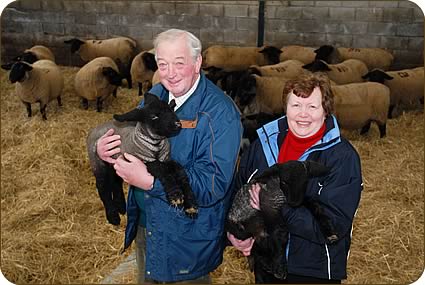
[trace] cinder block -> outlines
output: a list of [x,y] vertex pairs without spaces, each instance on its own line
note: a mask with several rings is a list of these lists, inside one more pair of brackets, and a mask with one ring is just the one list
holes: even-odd
[[326,35],[326,40],[327,44],[331,44],[337,47],[352,47],[353,37],[352,35],[331,34],[330,33]]
[[[334,7],[341,7],[343,1],[315,1],[315,6]],[[293,2],[297,2],[295,1],[290,1]],[[300,1],[298,2],[302,2],[304,1]],[[311,5],[307,5],[305,6],[309,6]]]
[[42,23],[42,27],[43,33],[48,34],[60,35],[64,35],[64,30],[65,32],[64,25],[65,24],[53,23]]
[[248,6],[242,5],[225,5],[224,8],[224,16],[231,17],[247,17],[248,15]]
[[398,25],[391,23],[373,23],[371,21],[368,25],[368,34],[373,35],[378,35],[395,36],[397,31],[397,27]]
[[249,30],[256,31],[258,28],[258,23],[257,19],[247,18],[236,18],[236,24],[237,30]]
[[[223,42],[223,34],[222,30],[217,30],[201,29],[200,32],[200,39],[202,43],[218,43]],[[207,48],[204,45],[203,49]]]
[[412,37],[408,39],[408,43],[406,47],[403,46],[401,47],[407,50],[412,50],[417,51],[424,50],[424,38],[422,37]]
[[358,21],[369,21],[378,22],[383,20],[383,8],[372,8],[374,9],[368,8],[358,8],[354,11],[356,11],[355,16],[355,20]]
[[301,18],[304,19],[327,19],[329,16],[329,8],[327,7],[303,7],[302,10]]
[[212,28],[218,30],[232,30],[236,29],[236,18],[232,17],[212,17]]
[[193,3],[176,3],[176,15],[191,15],[195,16],[199,15],[199,4]]
[[103,2],[103,4],[105,7],[106,13],[113,14],[126,14],[129,12],[130,8],[130,2],[128,1],[106,1],[108,2]]
[[84,11],[85,7],[84,5],[84,1],[76,0],[74,1],[63,1],[64,11],[73,12],[75,12]]
[[392,50],[397,49],[407,49],[408,47],[409,39],[406,37],[385,36],[384,36],[382,36],[381,39],[381,46],[385,47]]
[[359,35],[363,36],[363,35],[367,34],[368,24],[368,22],[343,22],[339,24],[341,29],[340,33],[343,34],[348,34]]
[[396,35],[399,36],[413,36],[424,35],[424,24],[422,23],[413,23],[409,24],[403,24],[397,25],[397,30]]
[[175,4],[172,2],[165,2],[161,3],[159,2],[155,2],[150,5],[152,5],[153,13],[156,15],[166,14],[169,15],[175,15]]
[[224,14],[224,8],[223,4],[206,4],[200,3],[199,6],[199,10],[201,15],[210,16],[223,16]]
[[383,9],[383,20],[386,22],[411,22],[413,18],[413,8],[385,8],[387,9]]
[[284,8],[278,7],[275,14],[275,18],[280,19],[300,19],[301,17],[303,8],[301,7],[282,7]]
[[44,0],[42,1],[41,2],[41,6],[43,11],[63,11],[64,7],[63,6],[63,1],[58,1]]
[[354,39],[353,46],[351,47],[356,48],[362,48],[367,47],[365,48],[374,47],[378,47],[380,43],[380,36],[374,36],[365,34],[360,37],[357,37],[355,41]]
[[331,20],[336,20],[349,21],[354,20],[355,16],[355,8],[349,8],[343,7],[345,8],[337,7],[332,7],[330,8],[329,9],[329,15]]
[[24,9],[33,10],[40,10],[42,6],[41,1],[42,0],[21,0],[20,2],[19,0],[20,8]]

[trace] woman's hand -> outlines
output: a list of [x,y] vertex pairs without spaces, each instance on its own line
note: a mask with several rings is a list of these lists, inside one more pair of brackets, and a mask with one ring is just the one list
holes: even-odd
[[96,144],[96,151],[100,159],[101,159],[106,162],[113,164],[116,160],[111,156],[118,153],[120,153],[120,148],[118,147],[121,143],[120,136],[118,135],[113,135],[114,133],[114,129],[109,129],[104,135],[99,138]]
[[259,184],[257,183],[252,185],[250,191],[249,189],[250,197],[250,203],[251,207],[257,210],[260,210],[260,200],[259,195],[261,188]]
[[252,247],[254,243],[255,239],[253,238],[252,237],[245,240],[240,240],[233,236],[231,233],[227,232],[227,236],[229,240],[235,248],[242,252],[244,256],[249,256],[251,252]]
[[153,186],[154,181],[154,177],[148,172],[145,164],[141,160],[134,156],[125,152],[123,157],[121,156],[115,161],[114,168],[117,174],[126,182],[131,185],[135,186],[144,190],[151,190]]

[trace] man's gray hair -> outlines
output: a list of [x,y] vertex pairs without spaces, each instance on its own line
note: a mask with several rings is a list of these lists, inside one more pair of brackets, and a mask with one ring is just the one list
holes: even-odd
[[185,36],[186,41],[193,59],[195,61],[201,53],[202,51],[202,45],[200,41],[196,36],[189,32],[184,30],[176,29],[169,29],[169,30],[162,32],[156,36],[153,42],[155,51],[155,59],[157,59],[156,50],[159,44],[163,42],[174,41],[178,39],[183,36]]

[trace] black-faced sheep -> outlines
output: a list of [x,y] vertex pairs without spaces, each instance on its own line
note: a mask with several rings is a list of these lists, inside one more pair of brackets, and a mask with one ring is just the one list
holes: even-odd
[[117,37],[115,38],[100,40],[82,40],[75,38],[69,40],[65,40],[64,43],[71,45],[71,53],[78,53],[83,61],[88,62],[98,57],[109,57],[113,59],[117,65],[121,74],[126,78],[127,82],[128,88],[132,89],[132,81],[130,71],[131,63],[136,53],[136,48],[137,44],[135,40],[125,37]]
[[[276,164],[265,170],[262,174],[254,176],[252,180],[237,191],[227,217],[226,226],[227,231],[234,235],[237,239],[244,240],[250,237],[254,237],[255,241],[249,257],[251,268],[262,269],[257,271],[272,273],[276,278],[284,279],[287,273],[285,253],[288,236],[288,228],[281,215],[281,209],[286,205],[293,207],[305,206],[316,219],[327,243],[334,243],[338,238],[338,234],[330,220],[324,213],[318,201],[310,199],[305,199],[305,192],[309,178],[322,176],[327,174],[330,169],[314,161],[289,161],[282,164]],[[260,211],[251,207],[249,190],[255,182],[261,186],[260,196]],[[267,283],[260,274],[256,274],[256,283]]]
[[36,45],[28,49],[26,49],[22,54],[18,56],[13,59],[15,61],[24,61],[29,63],[33,63],[37,61],[37,60],[46,59],[50,60],[54,62],[55,62],[55,57],[52,51],[48,48],[42,45]]
[[39,102],[40,106],[40,112],[44,120],[47,120],[46,111],[46,107],[49,102],[55,99],[57,100],[59,106],[62,106],[61,101],[61,96],[64,85],[64,80],[63,75],[59,67],[52,60],[39,60],[32,64],[21,61],[11,64],[2,65],[2,69],[10,70],[9,79],[11,83],[16,83],[15,88],[15,93],[26,106],[28,117],[32,116],[31,104]]
[[111,224],[118,225],[120,221],[119,213],[124,214],[126,210],[126,205],[122,185],[122,179],[116,174],[112,165],[100,159],[97,154],[96,145],[99,138],[111,128],[121,137],[120,154],[113,155],[115,159],[122,153],[132,154],[145,162],[148,170],[152,175],[161,181],[168,201],[172,205],[184,208],[185,214],[193,218],[197,216],[197,204],[192,191],[185,171],[180,164],[170,159],[170,147],[167,138],[179,132],[182,125],[174,111],[175,104],[174,100],[170,105],[160,100],[156,95],[145,93],[144,108],[137,108],[123,115],[114,115],[115,120],[109,121],[90,130],[87,139],[87,149],[91,167],[96,180],[96,186],[100,197],[104,205],[107,219]]
[[243,47],[229,46],[215,45],[209,47],[203,51],[202,56],[203,57],[202,68],[215,67],[223,69],[226,71],[246,70],[250,65],[260,65],[258,66],[274,64],[279,63],[279,56],[281,52],[278,48],[270,46],[260,47]]
[[345,84],[359,82],[364,82],[362,76],[368,72],[366,64],[359,60],[355,59],[348,59],[341,63],[335,64],[328,64],[322,60],[315,60],[312,62],[303,66],[303,68],[308,70],[312,72],[323,72],[327,74],[330,80],[338,84]]
[[354,83],[342,85],[332,85],[331,89],[334,95],[335,113],[341,128],[350,130],[357,129],[361,129],[360,133],[363,134],[367,133],[371,125],[371,122],[375,122],[378,126],[381,138],[386,135],[386,124],[390,101],[390,92],[389,88],[382,84],[373,82],[365,82],[361,83]]
[[152,53],[147,51],[143,51],[134,57],[132,62],[130,71],[132,80],[135,84],[136,81],[138,84],[138,95],[140,96],[148,91],[152,86],[152,79],[155,72],[158,68],[155,58],[155,55]]
[[102,103],[110,94],[114,94],[116,96],[117,89],[122,83],[122,77],[119,72],[118,67],[112,59],[108,57],[98,57],[85,64],[76,74],[74,80],[74,85],[77,95],[81,97],[82,105],[84,109],[88,109],[88,101],[96,100],[96,108],[99,113],[102,109]]
[[373,82],[378,82],[386,85],[390,90],[390,106],[388,116],[388,118],[392,118],[398,114],[402,108],[408,109],[419,105],[418,102],[423,104],[424,96],[424,67],[418,67],[418,68],[384,72],[383,70],[375,69],[364,75],[363,78]]
[[[377,68],[384,70],[388,70],[393,62],[394,58],[391,52],[381,48],[354,48],[340,47],[336,48],[330,45],[324,45],[315,50],[316,55],[316,59],[321,59],[325,60],[330,63],[337,63],[342,62],[349,59],[356,59],[360,60],[365,63],[369,70]],[[325,59],[332,59],[330,61]]]

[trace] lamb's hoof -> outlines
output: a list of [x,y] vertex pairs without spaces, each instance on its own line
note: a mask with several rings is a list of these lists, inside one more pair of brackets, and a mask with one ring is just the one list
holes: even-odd
[[184,203],[184,198],[183,194],[181,190],[177,189],[168,194],[167,197],[170,204],[171,205],[177,207],[182,207]]
[[284,267],[280,266],[276,266],[273,270],[273,275],[277,278],[282,280],[286,279],[287,275],[287,272]]
[[175,199],[173,201],[173,198],[170,202],[170,204],[176,207],[181,207],[179,206],[183,205],[184,201],[182,198],[179,198]]
[[198,209],[194,207],[190,207],[190,208],[185,209],[185,212],[188,217],[193,219],[197,218],[198,210]]
[[331,235],[326,238],[327,240],[327,242],[328,244],[332,244],[338,240],[338,236],[335,234],[333,234]]
[[120,217],[118,213],[119,212],[108,212],[110,213],[106,213],[106,216],[109,223],[113,225],[120,225]]

